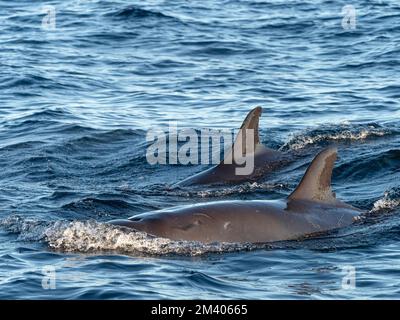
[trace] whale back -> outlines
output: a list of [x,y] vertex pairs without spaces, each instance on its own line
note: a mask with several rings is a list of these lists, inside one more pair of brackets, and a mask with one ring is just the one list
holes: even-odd
[[[271,149],[265,146],[260,142],[259,131],[259,121],[262,111],[262,107],[255,107],[248,113],[241,126],[233,144],[228,147],[224,152],[224,158],[220,163],[213,167],[208,169],[177,183],[176,186],[187,186],[199,184],[226,183],[236,183],[242,181],[254,179],[272,171],[289,161],[288,158],[280,151]],[[237,174],[237,170],[245,167],[249,163],[253,163],[253,172],[244,174]]]

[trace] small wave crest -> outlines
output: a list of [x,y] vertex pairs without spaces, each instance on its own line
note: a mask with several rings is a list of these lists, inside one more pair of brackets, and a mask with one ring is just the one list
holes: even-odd
[[138,7],[134,5],[130,5],[123,8],[109,12],[105,15],[121,19],[126,19],[135,18],[139,19],[150,18],[159,18],[157,19],[166,18],[172,18],[172,17],[161,12]]
[[216,198],[225,197],[233,195],[240,195],[253,194],[259,192],[275,192],[279,193],[287,191],[290,191],[290,186],[284,183],[266,182],[245,182],[239,185],[221,185],[217,184],[206,188],[203,186],[198,186],[182,187],[173,185],[161,184],[154,184],[145,189],[128,186],[122,186],[117,188],[117,190],[130,194],[137,194],[151,196],[159,196],[159,195],[171,197],[171,196],[187,198]]
[[252,182],[248,182],[238,186],[233,186],[225,188],[218,190],[202,190],[195,192],[195,195],[201,198],[223,197],[231,195],[246,194],[251,194],[257,192],[262,192],[266,191],[273,192],[271,191],[289,190],[288,186],[281,183],[264,183]]
[[359,124],[357,125],[345,123],[340,125],[331,125],[307,130],[299,134],[293,136],[280,148],[282,151],[302,149],[310,145],[319,144],[326,142],[352,141],[364,140],[370,138],[386,136],[395,133],[390,129],[374,123],[366,124]]
[[385,192],[383,197],[375,202],[370,212],[373,213],[384,211],[390,211],[400,206],[400,187],[395,187]]

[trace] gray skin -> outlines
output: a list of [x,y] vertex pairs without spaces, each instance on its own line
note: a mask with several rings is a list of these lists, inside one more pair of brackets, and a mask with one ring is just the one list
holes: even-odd
[[205,243],[220,242],[249,243],[262,243],[296,239],[306,236],[348,226],[361,214],[362,211],[336,199],[334,194],[331,190],[331,175],[337,152],[335,148],[327,148],[318,154],[311,164],[299,185],[296,189],[287,199],[270,201],[222,201],[171,208],[137,215],[127,220],[114,220],[109,223],[130,228],[148,233],[149,235],[177,240],[198,241]]
[[[270,173],[290,162],[291,158],[288,154],[275,150],[266,147],[260,143],[259,134],[259,119],[262,113],[262,107],[256,107],[247,115],[240,129],[244,131],[250,129],[254,130],[254,145],[251,150],[255,152],[246,152],[245,139],[243,134],[242,153],[245,158],[254,157],[254,169],[252,173],[247,175],[238,175],[236,172],[236,168],[244,166],[234,163],[227,163],[226,158],[219,164],[211,168],[194,175],[183,180],[173,186],[183,187],[195,185],[226,183],[239,183],[245,181],[255,180],[266,174]],[[239,142],[239,134],[234,144],[231,149],[233,150],[235,145]]]

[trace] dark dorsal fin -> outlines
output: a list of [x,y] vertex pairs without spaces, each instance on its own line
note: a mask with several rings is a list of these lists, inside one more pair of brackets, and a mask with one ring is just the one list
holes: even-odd
[[[259,119],[262,113],[262,108],[258,106],[251,110],[247,115],[241,126],[237,135],[234,143],[229,151],[228,155],[225,158],[221,163],[228,161],[232,161],[233,152],[237,152],[241,150],[242,156],[246,156],[248,153],[252,153],[256,150],[256,146],[260,143],[259,134]],[[254,135],[254,139],[252,144],[248,147],[246,139],[246,130],[253,130]]]
[[332,172],[337,155],[337,148],[330,147],[323,150],[316,156],[307,170],[301,181],[293,193],[289,196],[288,200],[308,200],[327,203],[333,203],[337,202],[334,194],[331,189],[331,180]]
[[[260,143],[259,134],[259,119],[262,113],[262,107],[258,106],[251,110],[246,117],[241,126],[240,129],[241,130],[251,129],[254,130],[254,144],[256,145]],[[236,137],[235,144],[240,137],[239,135]],[[245,137],[245,133],[244,132],[243,137]],[[245,143],[241,144],[245,146]]]

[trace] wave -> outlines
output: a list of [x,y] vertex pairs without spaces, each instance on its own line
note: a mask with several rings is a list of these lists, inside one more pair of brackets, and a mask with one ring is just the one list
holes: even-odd
[[50,227],[54,222],[41,221],[35,218],[24,218],[18,215],[11,215],[0,220],[0,227],[5,230],[11,233],[14,233],[18,235],[18,240],[25,241],[39,241],[43,240],[45,233],[46,229]]
[[76,222],[62,223],[57,223],[51,227],[45,230],[45,234],[46,240],[51,248],[66,251],[90,252],[93,251],[114,251],[132,253],[139,253],[155,255],[176,254],[190,255],[192,256],[210,253],[230,252],[255,248],[255,246],[248,244],[217,243],[213,244],[205,244],[193,241],[175,241],[163,238],[154,238],[142,232],[138,232],[93,221]]
[[290,190],[289,186],[282,183],[272,183],[250,182],[245,182],[245,183],[235,186],[224,187],[220,189],[216,188],[217,189],[211,189],[187,192],[185,194],[184,190],[182,195],[191,197],[208,198],[219,197],[223,197],[231,195],[250,194],[257,192],[271,191]]
[[[18,233],[18,240],[25,241],[45,241],[51,249],[67,252],[82,252],[87,253],[91,252],[112,251],[123,253],[128,253],[154,255],[161,255],[170,254],[196,256],[208,253],[214,253],[231,252],[258,249],[261,245],[234,243],[222,243],[204,244],[200,242],[192,241],[176,241],[163,238],[158,238],[152,237],[143,232],[137,232],[127,228],[119,227],[91,220],[70,222],[63,220],[55,222],[46,222],[33,219],[26,219],[17,215],[13,215],[0,220],[0,227],[11,233]],[[267,248],[267,245],[262,245],[263,248]]]
[[351,159],[335,167],[334,172],[334,176],[338,179],[343,179],[348,181],[351,179],[358,183],[362,180],[368,180],[373,178],[377,184],[382,177],[383,172],[392,174],[396,172],[400,165],[400,149],[390,149],[385,151],[381,151],[377,153],[371,152],[367,155],[360,157],[352,155]]
[[375,213],[385,211],[391,211],[395,209],[400,206],[400,187],[395,187],[385,192],[383,197],[375,202],[370,212]]
[[58,78],[50,77],[46,77],[42,75],[32,74],[25,74],[16,76],[14,75],[8,77],[4,77],[0,86],[0,90],[1,89],[18,94],[37,96],[41,95],[38,91],[38,89],[43,90],[54,90],[73,89],[75,90],[80,88],[77,82],[67,82]]
[[3,145],[5,146],[0,145],[0,150],[7,150],[7,151],[23,149],[32,149],[36,147],[42,147],[47,144],[46,143],[42,141],[38,141],[33,140],[29,141],[23,141],[9,144]]
[[239,185],[226,185],[224,184],[205,187],[205,186],[175,187],[174,185],[160,184],[154,184],[146,188],[137,188],[126,186],[116,188],[119,191],[130,194],[137,194],[149,196],[165,196],[172,197],[195,198],[215,198],[224,197],[232,195],[238,195],[253,194],[257,192],[279,192],[290,191],[290,185],[282,183],[268,182],[245,182]]
[[129,5],[129,6],[119,9],[108,12],[104,15],[122,19],[128,19],[134,18],[139,19],[150,18],[154,18],[158,19],[163,18],[178,20],[177,18],[171,16],[158,11],[141,8],[137,6],[133,5]]
[[76,145],[85,145],[102,144],[111,143],[111,142],[115,143],[119,141],[127,141],[141,137],[145,137],[145,131],[138,129],[115,129],[113,130],[103,131],[99,131],[87,136],[82,136],[68,142],[69,144]]
[[317,128],[305,130],[304,132],[295,135],[279,149],[283,151],[301,149],[310,145],[319,144],[335,141],[335,142],[344,141],[357,141],[386,136],[399,133],[395,130],[375,123],[363,124],[352,124],[344,123],[340,125],[325,125]]
[[[106,199],[87,197],[82,199],[71,202],[63,205],[61,209],[72,209],[85,207],[94,208],[97,206],[101,206],[102,208],[106,207],[111,209],[118,210],[130,208],[132,209],[132,205],[128,202],[120,199]],[[52,197],[58,197],[61,199],[69,196],[73,193],[59,192],[52,193]]]
[[[17,113],[17,116],[9,116],[4,119],[5,123],[4,126],[7,128],[16,128],[31,125],[35,127],[42,123],[55,124],[66,121],[71,122],[76,122],[82,120],[79,116],[69,111],[64,108],[44,108],[38,111],[20,112]],[[71,126],[74,126],[78,124],[68,124]]]
[[[60,111],[54,110],[46,111],[35,113],[13,120],[11,124],[4,124],[7,128],[12,130],[17,139],[11,136],[6,137],[0,145],[0,149],[14,150],[31,148],[36,147],[54,151],[58,155],[63,155],[67,149],[70,154],[73,150],[77,156],[82,155],[81,151],[91,151],[98,152],[99,144],[111,149],[115,149],[118,143],[120,148],[126,148],[130,147],[145,148],[146,142],[144,138],[145,132],[139,129],[125,129],[103,130],[95,129],[86,125],[74,123],[72,114],[65,114]],[[26,130],[33,132],[36,130],[42,130],[45,126],[47,135],[36,136],[39,140],[26,141],[25,137],[19,135]],[[51,132],[59,135],[59,144],[54,144],[55,139],[50,136]],[[136,141],[136,144],[129,146],[127,142]],[[7,138],[10,138],[11,143],[7,143]],[[139,158],[143,158],[142,153]]]

